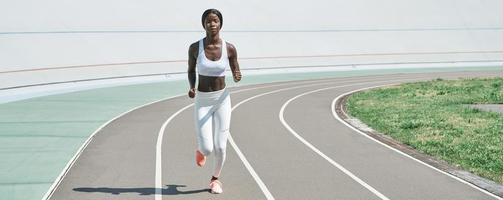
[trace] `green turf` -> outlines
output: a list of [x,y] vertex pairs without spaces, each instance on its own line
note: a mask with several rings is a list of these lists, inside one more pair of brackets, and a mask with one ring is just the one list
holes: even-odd
[[495,78],[493,79],[435,80],[424,82],[412,83],[360,92],[353,95],[348,99],[348,112],[379,132],[389,135],[401,142],[417,149],[422,152],[436,157],[469,171],[497,182],[503,184],[503,113],[485,112],[470,108],[465,104],[503,103],[503,78]]

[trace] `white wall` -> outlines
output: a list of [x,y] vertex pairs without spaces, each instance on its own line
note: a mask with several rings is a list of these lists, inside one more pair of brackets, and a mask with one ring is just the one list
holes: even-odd
[[193,42],[204,36],[200,18],[204,9],[213,7],[223,11],[224,21],[222,36],[237,47],[242,69],[297,66],[323,66],[380,63],[437,62],[469,61],[475,65],[481,65],[481,61],[503,61],[503,0],[322,0],[300,1],[283,0],[271,1],[250,0],[244,1],[222,0],[203,1],[189,0],[180,1],[152,0],[135,1],[131,0],[86,1],[52,0],[45,1],[33,0],[4,1],[0,1],[0,88],[55,82],[148,74],[186,72],[187,47]]

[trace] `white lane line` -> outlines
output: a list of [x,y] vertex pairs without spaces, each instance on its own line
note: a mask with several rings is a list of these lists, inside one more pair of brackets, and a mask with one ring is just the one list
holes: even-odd
[[[45,194],[42,200],[47,200],[51,198],[54,193],[68,173],[80,156],[84,150],[90,143],[93,139],[95,135],[103,129],[103,128],[117,119],[135,110],[157,103],[163,101],[173,99],[179,97],[187,95],[182,93],[182,95],[178,95],[158,100],[141,105],[133,108],[117,116],[103,124],[90,135],[77,151],[74,155],[69,161],[50,187]],[[246,91],[254,89],[273,87],[292,84],[312,83],[319,82],[327,81],[329,80],[324,80],[302,81],[301,79],[301,83],[295,82],[290,82],[282,83],[256,88],[252,88],[241,90],[242,91]]]
[[[133,108],[117,116],[103,124],[90,135],[73,156],[66,165],[42,198],[42,200],[46,200],[50,199],[65,177],[84,150],[90,143],[93,140],[94,136],[106,126],[114,121],[119,118],[133,111],[149,105],[157,103],[163,101],[187,95],[182,93],[182,95],[178,95],[158,100],[141,105]],[[273,87],[292,84],[312,83],[327,81],[329,80],[317,80],[309,81],[301,80],[301,83],[295,82],[290,82],[282,83],[280,82],[273,85],[263,86],[265,87],[258,87],[261,88]],[[256,88],[250,88],[248,89],[244,89],[243,91],[251,90]]]
[[[230,134],[229,139],[229,141],[241,159],[243,163],[257,183],[262,190],[266,196],[268,200],[273,199],[275,199],[274,198],[267,188],[263,182],[256,173],[235,143]],[[268,92],[259,94],[246,99],[240,102],[233,107],[232,110],[236,109],[236,108],[245,103],[256,98],[267,95],[283,91],[295,89],[300,88],[315,86],[329,84],[333,84],[333,82],[329,81],[331,82],[324,83],[312,84],[293,87],[286,88],[275,90]],[[360,83],[356,84],[350,84],[353,85],[357,85],[366,84],[364,83]],[[353,82],[355,81],[351,81],[349,82]],[[385,82],[387,81],[382,81]],[[346,85],[349,86],[351,85]]]
[[[229,135],[229,142],[234,149],[245,166],[254,179],[261,189],[268,200],[274,200],[274,198],[263,182],[253,168],[241,151],[233,140],[232,135]],[[253,99],[266,95],[274,93],[281,91],[288,90],[296,88],[307,87],[316,85],[331,84],[333,84],[330,82],[328,83],[323,83],[306,85],[289,88],[280,89],[268,92],[253,96],[242,101],[235,105],[232,109],[232,111],[241,105]]]
[[[133,108],[125,112],[124,112],[103,124],[90,135],[73,156],[66,165],[42,198],[42,200],[46,200],[50,199],[65,177],[84,150],[90,143],[93,139],[95,135],[103,129],[103,128],[117,119],[133,111],[147,106],[153,104],[163,101],[173,99],[179,97],[187,95],[182,93],[182,95],[178,95],[158,100],[141,105]],[[272,87],[286,85],[296,83],[292,82],[281,83],[280,84],[276,84],[263,87],[259,88]],[[303,83],[309,83],[327,81],[325,80],[317,80],[309,81],[299,80]],[[247,90],[255,89],[256,88],[244,89]]]
[[162,191],[163,187],[162,182],[162,144],[164,132],[167,126],[171,120],[175,118],[180,113],[194,105],[193,103],[192,103],[179,110],[168,118],[163,124],[159,132],[157,140],[156,149],[156,162],[155,183],[156,187],[155,188],[155,200],[162,200]]
[[[279,118],[284,127],[293,135],[305,145],[324,159],[347,175],[355,181],[377,196],[381,199],[386,200],[390,199],[384,195],[368,184],[359,178],[341,165],[336,162],[329,157],[318,149],[313,145],[307,141],[302,137],[288,125],[284,118],[284,111],[288,104],[294,100],[302,96],[320,91],[344,87],[359,85],[365,84],[369,84],[369,81],[364,83],[354,84],[343,85],[324,88],[311,91],[303,93],[292,98],[285,102],[281,108],[279,114]],[[380,81],[372,83],[387,82],[391,82],[389,81]]]
[[90,143],[97,133],[103,129],[103,128],[117,119],[133,111],[146,106],[159,102],[166,100],[172,99],[184,95],[176,95],[178,96],[174,96],[167,98],[163,99],[147,103],[148,104],[141,105],[131,109],[117,116],[103,124],[90,135],[77,151],[70,161],[67,163],[65,167],[60,174],[53,183],[46,193],[42,199],[42,200],[46,200],[50,199],[56,190],[56,188],[60,185],[62,181],[65,177],[76,161],[80,156],[84,150]]
[[375,88],[389,86],[387,85],[382,85],[378,86],[375,86],[363,88],[344,93],[335,98],[332,102],[331,107],[332,115],[339,121],[348,127],[360,134],[377,143],[382,145],[387,148],[392,150],[399,154],[418,162],[440,173],[448,176],[463,183],[484,193],[494,198],[499,200],[503,200],[503,198],[500,197],[491,193],[472,184],[451,174],[447,173],[428,164],[409,155],[390,146],[376,139],[371,137],[352,126],[348,123],[340,118],[337,114],[335,110],[335,106],[337,101],[344,96],[360,91],[371,89]]
[[[245,167],[249,172],[264,194],[268,200],[273,200],[275,199],[267,187],[261,179],[248,161],[244,155],[238,147],[233,139],[231,134],[230,133],[228,140],[231,145],[234,149],[238,156],[241,160]],[[244,102],[249,100],[250,98],[239,103],[232,108],[232,111]]]
[[[162,126],[159,132],[158,137],[156,148],[156,174],[155,179],[156,185],[155,196],[155,200],[162,200],[162,139],[166,128],[170,121],[180,113],[193,105],[191,104],[179,110],[171,116],[168,119]],[[244,100],[235,105],[232,109],[232,111],[244,103],[256,98],[266,95],[282,91],[294,89],[319,85],[329,84],[333,84],[333,80],[320,80],[318,81],[314,81],[298,83],[294,82],[267,86],[252,88],[245,89],[232,92],[232,94],[253,90],[274,87],[286,85],[296,84],[315,83],[313,84],[303,85],[299,86],[280,89],[264,93],[259,94]],[[231,135],[229,137],[229,142],[234,149],[245,166],[256,182],[257,183],[268,200],[273,200],[274,198],[263,182],[243,154],[234,141]],[[360,81],[358,80],[353,80],[351,82]]]
[[[162,200],[162,191],[163,187],[162,182],[162,142],[164,133],[167,126],[177,115],[195,104],[192,103],[179,110],[175,113],[170,116],[163,124],[160,129],[157,140],[156,147],[156,164],[155,187],[155,200]],[[231,145],[237,153],[241,160],[261,189],[268,200],[274,200],[274,198],[265,185],[244,156],[230,135],[229,140]],[[253,90],[286,85],[295,84],[303,84],[301,83],[296,83],[288,83],[272,85],[265,86],[252,88],[243,89],[238,91],[232,92],[232,94]],[[236,105],[231,109],[233,110],[243,103],[257,97],[253,97],[245,100]],[[324,80],[320,81],[310,81],[307,83],[326,82],[329,80]],[[257,96],[262,96],[261,94]]]

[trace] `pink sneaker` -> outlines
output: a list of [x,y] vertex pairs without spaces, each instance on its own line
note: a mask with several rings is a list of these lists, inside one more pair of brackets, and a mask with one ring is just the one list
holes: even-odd
[[206,156],[205,156],[198,150],[196,150],[196,164],[201,167],[205,165],[206,160]]
[[214,181],[211,181],[209,186],[210,188],[211,193],[216,194],[221,194],[223,191],[222,187],[222,183],[221,182],[217,180],[212,180]]

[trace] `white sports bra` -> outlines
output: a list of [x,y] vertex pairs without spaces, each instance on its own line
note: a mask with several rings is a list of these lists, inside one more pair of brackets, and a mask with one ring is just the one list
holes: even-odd
[[222,51],[220,59],[216,61],[213,61],[207,58],[206,57],[204,50],[203,38],[199,42],[199,48],[198,55],[196,63],[196,67],[200,75],[217,77],[221,77],[225,76],[225,71],[229,66],[229,61],[227,51],[226,43],[222,38],[222,47],[221,49]]

